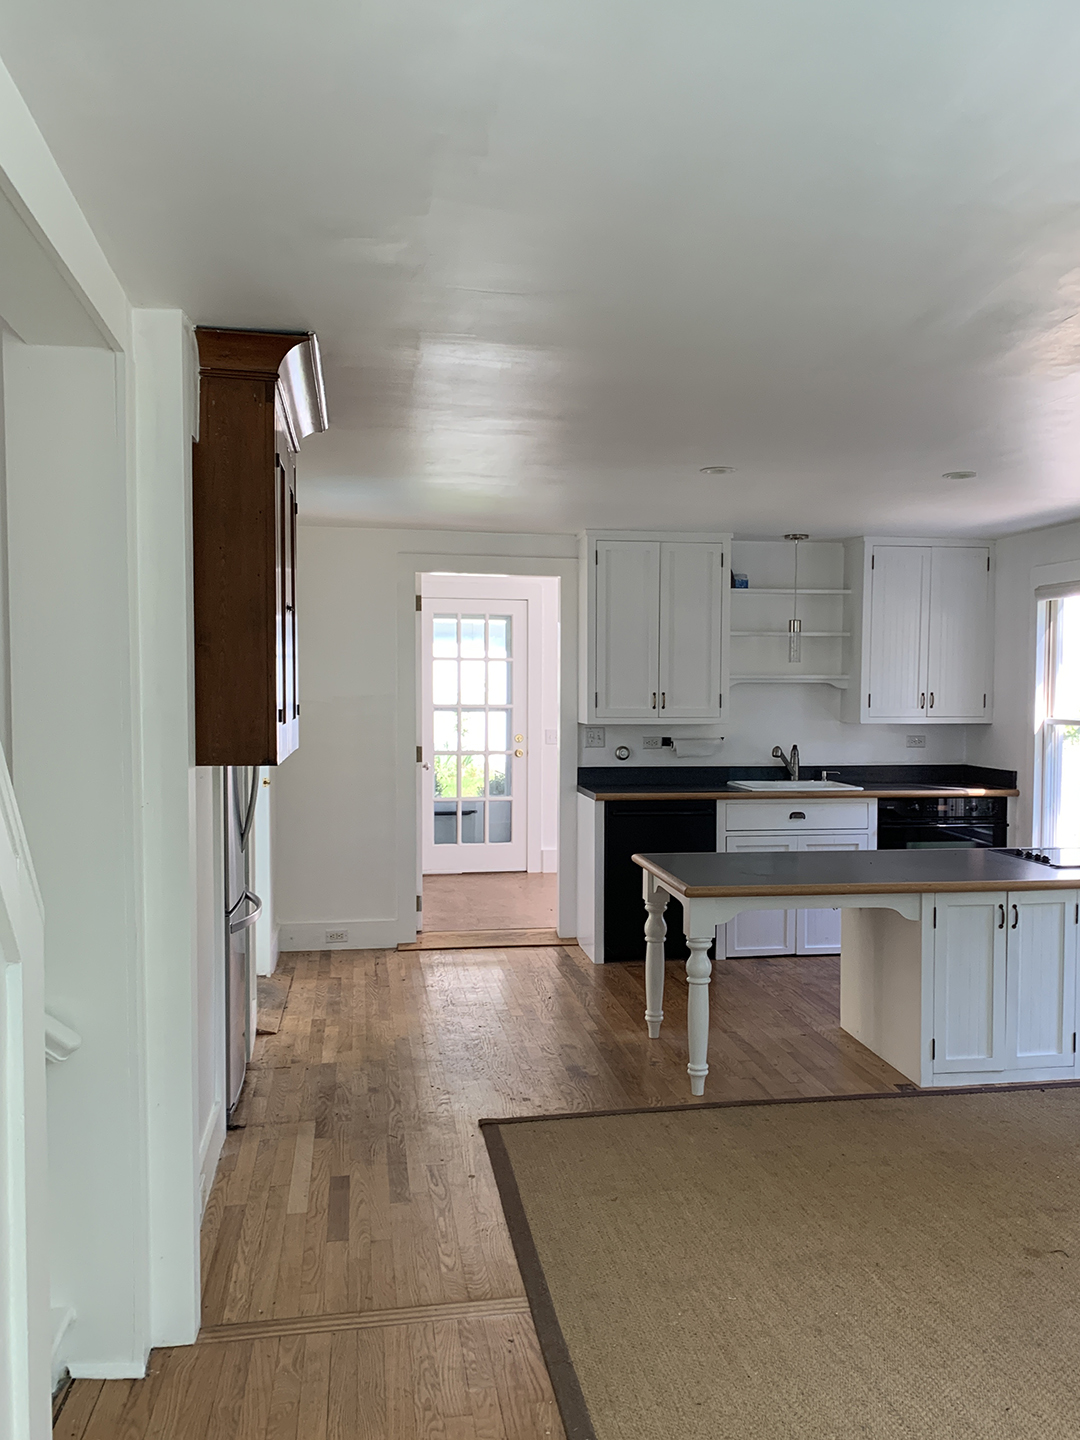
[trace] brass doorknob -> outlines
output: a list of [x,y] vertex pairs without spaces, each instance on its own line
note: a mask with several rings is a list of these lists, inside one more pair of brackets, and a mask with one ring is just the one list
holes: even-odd
[[518,748],[520,749],[516,749],[514,753],[517,758],[521,758],[524,754],[523,749]]
[[515,742],[519,744],[523,742],[523,738],[524,738],[522,734],[518,734],[514,736]]

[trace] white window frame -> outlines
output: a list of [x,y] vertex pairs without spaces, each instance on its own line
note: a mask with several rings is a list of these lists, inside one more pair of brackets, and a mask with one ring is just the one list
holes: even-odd
[[1061,799],[1061,753],[1065,729],[1080,725],[1080,717],[1056,715],[1054,693],[1062,641],[1060,624],[1061,606],[1064,599],[1080,595],[1080,581],[1073,587],[1061,587],[1058,594],[1037,596],[1037,642],[1036,657],[1034,777],[1035,812],[1033,816],[1033,843],[1050,847],[1058,842],[1056,833]]

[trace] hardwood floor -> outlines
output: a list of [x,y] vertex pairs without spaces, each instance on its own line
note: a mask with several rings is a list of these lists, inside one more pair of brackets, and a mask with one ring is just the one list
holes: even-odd
[[[230,1132],[203,1225],[204,1328],[196,1346],[154,1351],[145,1381],[75,1381],[54,1428],[61,1440],[533,1440],[563,1437],[477,1126],[480,1117],[689,1102],[685,1063],[685,980],[680,963],[670,963],[664,1034],[651,1043],[644,1034],[642,965],[593,966],[576,947],[446,952],[323,952],[283,955],[278,975],[292,978],[278,1032],[260,1036],[238,1117],[245,1128]],[[860,1092],[904,1083],[901,1077],[838,1029],[838,961],[819,959],[718,961],[707,1099]]]
[[453,875],[428,874],[423,877],[423,928],[426,932],[531,929],[552,929],[556,926],[557,876],[552,874],[506,872]]

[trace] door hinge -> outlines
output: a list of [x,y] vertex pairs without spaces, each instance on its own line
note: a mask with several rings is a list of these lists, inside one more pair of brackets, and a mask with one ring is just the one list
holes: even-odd
[[416,911],[419,912],[422,910],[422,896],[418,894],[416,897]]
[[422,611],[422,595],[416,595],[415,600],[415,608],[418,613]]
[[278,718],[278,723],[284,723],[285,716],[284,715],[284,707],[279,707],[277,712]]
[[932,1038],[930,1044],[930,1057],[932,1061],[936,1058],[936,1040]]
[[422,763],[423,757],[423,750],[421,745],[416,745],[416,760],[418,763]]
[[935,905],[933,909],[933,915],[932,928],[936,929],[937,921],[937,910]]

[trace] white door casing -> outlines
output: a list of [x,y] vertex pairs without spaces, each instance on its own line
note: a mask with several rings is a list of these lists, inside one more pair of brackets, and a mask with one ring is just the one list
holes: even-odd
[[874,545],[872,555],[868,695],[868,713],[874,717],[919,718],[927,713],[926,681],[932,552],[930,547]]
[[720,719],[723,584],[727,577],[723,544],[665,542],[660,545],[659,644],[659,715],[672,721]]
[[1007,903],[1006,1068],[1042,1068],[1055,1065],[1072,1068],[1075,1060],[1077,937],[1077,892],[1009,893]]
[[941,1073],[956,1072],[1000,1071],[1006,1067],[1006,1010],[1007,896],[1005,892],[968,892],[935,898],[936,923],[934,927],[934,1070]]
[[528,747],[528,602],[524,600],[425,597],[422,610],[421,685],[423,727],[421,780],[423,872],[428,873],[464,873],[525,870],[527,866]]

